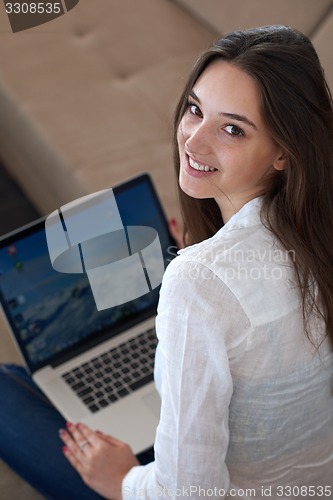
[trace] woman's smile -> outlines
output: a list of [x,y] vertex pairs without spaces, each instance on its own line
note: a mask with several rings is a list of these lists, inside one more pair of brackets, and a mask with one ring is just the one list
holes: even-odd
[[188,174],[193,176],[196,177],[205,177],[205,173],[207,175],[212,174],[218,170],[216,168],[199,162],[195,160],[188,155],[186,155],[187,157],[187,161],[185,164],[185,168]]

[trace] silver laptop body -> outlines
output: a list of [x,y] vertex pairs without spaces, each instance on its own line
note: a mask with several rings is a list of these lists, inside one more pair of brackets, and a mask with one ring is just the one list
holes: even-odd
[[[84,422],[93,428],[112,435],[130,444],[136,454],[152,446],[159,417],[160,402],[153,380],[154,351],[157,343],[154,327],[159,290],[158,286],[135,300],[98,311],[87,275],[57,272],[52,267],[45,234],[45,219],[41,219],[2,238],[0,242],[0,299],[4,315],[18,349],[35,382],[65,418],[71,422]],[[113,188],[124,226],[143,226],[153,228],[159,236],[165,267],[174,256],[176,248],[169,232],[165,216],[150,177],[146,174],[142,174]]]

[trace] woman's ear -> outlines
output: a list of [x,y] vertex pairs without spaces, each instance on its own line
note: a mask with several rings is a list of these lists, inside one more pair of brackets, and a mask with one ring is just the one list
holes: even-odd
[[276,170],[281,171],[286,170],[288,167],[288,157],[286,153],[287,152],[281,151],[279,156],[276,159],[273,164],[273,166]]

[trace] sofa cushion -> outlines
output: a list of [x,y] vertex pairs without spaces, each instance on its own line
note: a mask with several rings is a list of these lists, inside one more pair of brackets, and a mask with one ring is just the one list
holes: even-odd
[[19,33],[3,33],[0,48],[0,103],[2,110],[0,117],[0,152],[8,168],[42,212],[47,213],[60,205],[85,194],[104,188],[142,171],[149,171],[156,182],[164,204],[170,208],[176,206],[172,161],[170,124],[174,106],[183,85],[183,79],[199,52],[212,42],[213,35],[174,3],[164,0],[121,0],[82,1],[67,14],[45,25]]
[[290,25],[309,35],[313,32],[326,14],[333,3],[332,0],[281,0],[277,1],[257,0],[239,0],[235,3],[225,0],[180,0],[176,0],[177,3],[187,9],[202,22],[207,24],[218,33],[221,34],[241,28],[246,28],[272,24],[283,24]]
[[17,500],[21,499],[28,500],[42,500],[43,498],[40,494],[24,481],[15,474],[12,470],[8,468],[6,464],[0,460],[0,486],[1,498],[5,500]]
[[176,0],[176,2],[203,23],[218,34],[226,33],[233,30],[271,24],[284,24],[292,26],[308,35],[314,43],[327,75],[330,88],[333,89],[333,63],[331,55],[331,49],[333,42],[333,0],[283,0],[266,2],[268,0],[238,0],[235,9],[235,4],[226,0]]

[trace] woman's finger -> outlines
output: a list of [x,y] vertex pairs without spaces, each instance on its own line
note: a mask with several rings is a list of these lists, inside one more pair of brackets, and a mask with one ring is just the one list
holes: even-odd
[[84,442],[84,447],[87,445],[94,447],[98,446],[100,443],[100,437],[99,437],[97,432],[93,430],[88,426],[82,423],[78,423],[74,426],[75,428],[72,433],[76,440],[82,448]]
[[94,433],[88,428],[84,429],[84,431],[77,425],[70,423],[66,423],[67,430],[63,429],[59,430],[59,435],[62,440],[66,446],[66,449],[81,462],[85,460],[84,459],[94,447],[91,437]]
[[119,447],[119,446],[123,446],[125,444],[124,442],[119,440],[113,436],[106,434],[100,431],[96,431],[97,434],[103,439],[114,446]]
[[64,446],[62,450],[64,454],[67,459],[81,476],[84,472],[84,466],[81,461],[77,457],[70,449],[68,446]]
[[[75,460],[81,463],[84,459],[84,455],[83,450],[84,448],[81,449],[73,434],[64,429],[60,429],[59,435],[64,444],[63,451],[67,458],[71,458],[71,464],[75,456]],[[82,438],[80,442],[85,442]]]

